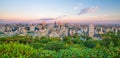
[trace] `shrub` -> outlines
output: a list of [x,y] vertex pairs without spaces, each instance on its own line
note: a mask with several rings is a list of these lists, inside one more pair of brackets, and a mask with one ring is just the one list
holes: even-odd
[[41,36],[40,42],[43,43],[47,43],[52,40],[50,40],[50,39],[44,36],[42,38]]
[[69,40],[70,38],[71,40],[71,36],[67,36],[63,37],[63,39],[64,43],[65,42]]
[[86,47],[91,48],[95,47],[96,45],[96,44],[93,40],[89,40],[87,41],[86,41],[83,43]]
[[79,39],[75,38],[73,38],[72,41],[74,44],[79,44],[83,43],[83,41]]
[[45,49],[49,50],[53,50],[58,51],[64,48],[64,46],[63,42],[53,41],[48,43],[47,43],[45,47]]
[[0,52],[1,50],[0,54],[0,58],[8,58],[6,57],[13,58],[29,58],[31,54],[32,55],[33,54],[35,50],[31,47],[27,45],[20,44],[15,42],[16,43],[9,42],[11,43],[5,44],[6,43],[0,44]]
[[6,38],[0,38],[0,43],[4,43],[6,40]]
[[32,43],[29,45],[36,49],[38,49],[44,47],[42,43],[36,42],[34,43]]

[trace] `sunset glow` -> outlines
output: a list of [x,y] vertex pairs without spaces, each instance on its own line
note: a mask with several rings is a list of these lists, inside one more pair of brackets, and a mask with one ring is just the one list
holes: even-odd
[[44,21],[50,22],[57,21],[63,21],[76,23],[91,22],[93,23],[98,22],[105,22],[120,23],[120,16],[119,11],[120,9],[119,4],[120,6],[119,2],[120,2],[119,0],[0,0],[0,23],[8,22],[10,23],[23,22],[23,23],[25,22],[38,23],[44,20],[40,20],[43,18],[52,18],[55,20],[48,20],[48,19]]

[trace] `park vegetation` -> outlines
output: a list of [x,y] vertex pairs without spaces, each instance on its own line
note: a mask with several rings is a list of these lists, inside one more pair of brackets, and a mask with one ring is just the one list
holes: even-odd
[[102,40],[94,40],[91,38],[87,36],[83,36],[85,37],[83,38],[87,40],[81,40],[80,38],[84,37],[82,36],[75,35],[73,36],[67,36],[63,37],[63,40],[62,40],[59,38],[52,38],[44,36],[40,38],[38,37],[32,37],[28,35],[26,36],[17,36],[16,34],[16,36],[0,38],[0,58],[119,58],[120,56],[120,35],[119,31],[116,35],[114,32],[108,32],[110,33],[102,34],[101,33]]

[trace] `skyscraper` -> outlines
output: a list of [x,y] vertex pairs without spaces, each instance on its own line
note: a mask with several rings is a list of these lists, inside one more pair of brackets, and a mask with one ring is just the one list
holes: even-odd
[[89,36],[93,38],[94,36],[94,26],[95,25],[91,24],[89,26]]
[[55,20],[54,27],[55,28],[57,28],[57,22]]
[[34,25],[31,25],[30,27],[30,31],[34,31],[35,29]]
[[60,21],[58,21],[58,28],[61,30],[62,25]]
[[45,29],[46,23],[44,20],[42,23],[42,29]]

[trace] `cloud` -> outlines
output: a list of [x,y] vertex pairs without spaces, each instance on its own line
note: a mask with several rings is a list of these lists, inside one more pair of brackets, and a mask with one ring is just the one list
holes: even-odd
[[80,11],[81,12],[76,15],[81,15],[82,14],[95,12],[97,9],[98,11],[98,7],[92,7],[90,8],[91,7],[83,9]]
[[67,16],[68,15],[62,15],[64,16],[60,16],[55,18],[42,18],[38,20],[55,20],[60,19]]
[[72,8],[75,10],[79,9],[79,6],[76,6]]
[[64,16],[60,16],[54,19],[58,19],[68,16],[66,15],[62,15]]
[[39,20],[56,20],[53,18],[42,18]]
[[82,4],[83,3],[78,3],[77,5],[73,7],[73,10],[79,10]]
[[[80,11],[78,14],[73,14],[75,15],[79,15],[87,13],[95,12],[98,8],[99,7],[88,7],[90,8],[85,8],[81,10]],[[62,15],[64,16],[60,16],[55,18],[42,18],[39,20],[57,20],[63,18],[67,16],[70,16],[68,15]],[[83,5],[80,3],[75,7],[73,8],[77,10],[78,9],[79,11],[80,5]]]

